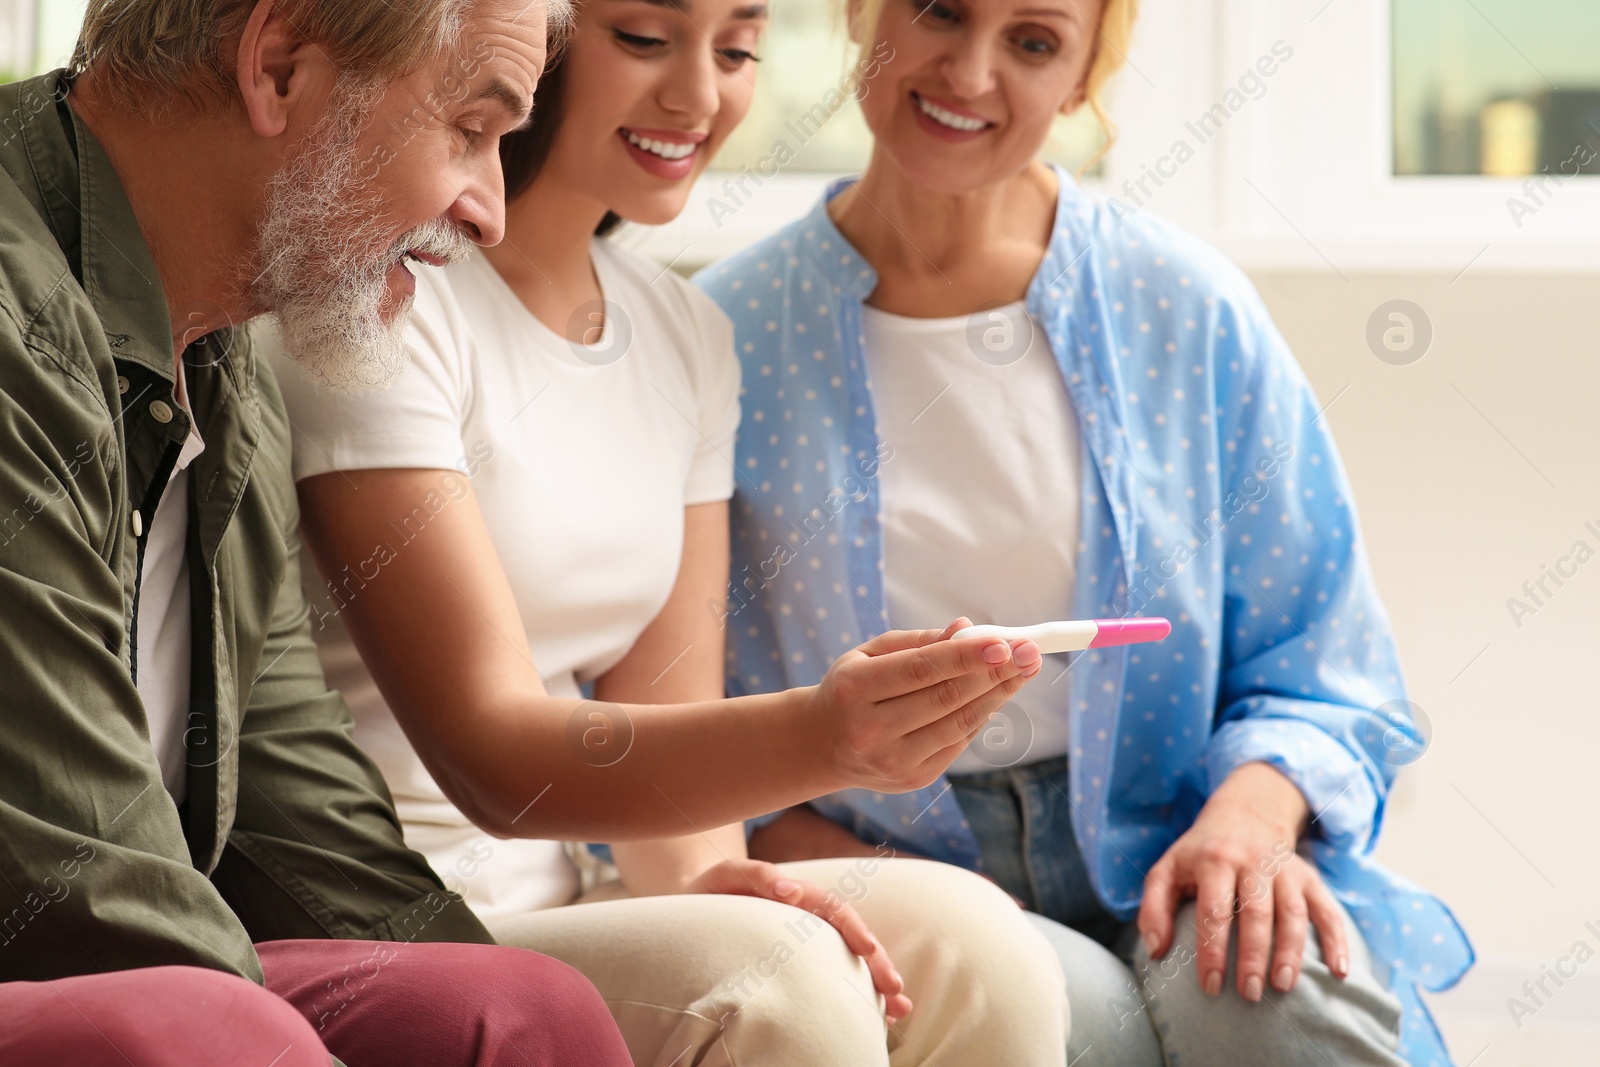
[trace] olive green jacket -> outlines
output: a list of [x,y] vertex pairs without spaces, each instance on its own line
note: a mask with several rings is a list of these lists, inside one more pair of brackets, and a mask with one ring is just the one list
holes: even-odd
[[0,982],[169,964],[198,965],[262,978],[252,941],[320,937],[488,942],[488,932],[403,840],[389,793],[378,771],[352,742],[349,711],[323,681],[301,586],[297,504],[290,469],[290,429],[272,372],[253,356],[245,329],[212,332],[185,351],[191,405],[206,448],[188,470],[192,620],[192,696],[186,732],[187,802],[178,807],[164,788],[132,670],[140,552],[190,421],[174,397],[173,334],[160,278],[117,175],[100,145],[66,103],[67,83],[59,73],[0,87]]

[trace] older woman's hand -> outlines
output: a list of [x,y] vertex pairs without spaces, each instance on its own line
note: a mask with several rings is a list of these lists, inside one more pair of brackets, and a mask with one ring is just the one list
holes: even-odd
[[1171,946],[1176,908],[1186,897],[1197,897],[1197,971],[1206,993],[1219,994],[1225,976],[1232,918],[1238,914],[1237,990],[1246,1000],[1259,1001],[1263,995],[1270,961],[1273,988],[1287,993],[1299,978],[1309,923],[1315,923],[1329,970],[1342,979],[1348,975],[1348,936],[1342,914],[1314,867],[1294,851],[1309,812],[1302,794],[1287,778],[1266,763],[1250,763],[1236,769],[1212,795],[1189,830],[1178,839],[1148,873],[1138,924],[1151,958],[1161,959]]

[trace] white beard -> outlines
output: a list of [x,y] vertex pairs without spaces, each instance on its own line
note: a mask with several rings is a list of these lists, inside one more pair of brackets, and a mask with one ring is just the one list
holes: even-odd
[[250,292],[254,302],[276,317],[285,352],[310,379],[337,392],[351,393],[388,386],[405,367],[407,355],[404,338],[410,315],[410,300],[385,322],[382,312],[389,295],[387,273],[408,249],[456,262],[468,256],[474,244],[455,226],[438,218],[393,240],[381,199],[363,175],[357,146],[383,88],[340,83],[328,113],[308,134],[301,149],[268,181],[264,215],[258,234]]

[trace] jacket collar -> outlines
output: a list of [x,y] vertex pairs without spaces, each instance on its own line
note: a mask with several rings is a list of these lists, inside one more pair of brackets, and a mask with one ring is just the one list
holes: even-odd
[[838,295],[863,303],[876,288],[878,281],[876,271],[837,227],[828,210],[829,202],[859,179],[852,177],[840,179],[829,184],[823,196],[803,220],[800,232],[808,243],[807,250],[833,284]]
[[[52,232],[96,312],[113,355],[119,364],[135,364],[157,377],[171,390],[176,383],[170,318],[158,272],[121,181],[99,141],[67,103],[72,83],[63,70],[36,79],[36,88],[54,103],[24,124],[22,134]],[[254,356],[243,328],[218,330],[195,342],[185,354],[196,421],[211,446],[206,466],[221,462],[236,443],[248,458],[260,428],[254,388]]]
[[68,259],[76,249],[75,273],[95,309],[116,359],[140,364],[170,383],[175,377],[170,321],[159,274],[118,176],[97,139],[67,103],[72,84],[63,70],[40,79],[54,104],[27,122],[22,133],[49,216],[47,220]]

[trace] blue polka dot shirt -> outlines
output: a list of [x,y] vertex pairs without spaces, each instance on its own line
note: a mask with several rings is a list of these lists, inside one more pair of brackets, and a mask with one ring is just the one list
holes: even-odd
[[[1315,395],[1247,278],[1212,248],[1161,221],[1091,196],[1060,170],[1054,237],[1026,295],[1026,308],[1043,329],[1079,423],[1083,454],[1076,592],[1060,618],[1167,616],[1174,629],[1163,643],[1080,653],[1062,683],[1061,714],[1070,715],[1073,824],[1096,892],[1110,911],[1127,918],[1138,909],[1144,877],[1234,767],[1261,760],[1279,769],[1301,788],[1314,815],[1308,853],[1356,922],[1405,1007],[1401,1054],[1418,1066],[1450,1062],[1416,989],[1448,989],[1473,962],[1471,945],[1441,901],[1370,860],[1394,774],[1425,743],[1409,715],[1391,628],[1363,554],[1350,489]],[[863,349],[862,304],[877,285],[873,270],[834,226],[825,207],[842,182],[805,217],[696,277],[732,320],[744,379],[727,624],[730,692],[765,692],[817,683],[838,655],[887,628],[878,468],[893,461],[893,442],[879,439]],[[944,779],[905,796],[854,790],[820,799],[813,807],[868,839],[979,870],[979,849]]]

